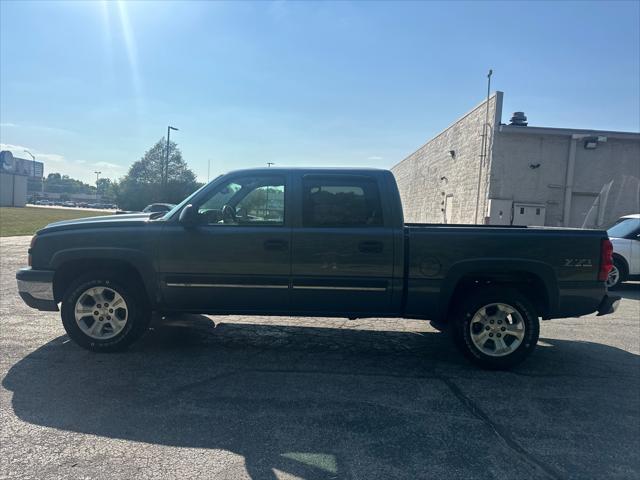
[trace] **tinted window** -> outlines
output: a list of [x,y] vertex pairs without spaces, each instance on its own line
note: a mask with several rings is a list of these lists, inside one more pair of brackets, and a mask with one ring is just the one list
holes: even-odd
[[261,222],[281,224],[284,223],[284,184],[278,185],[266,185],[255,188],[238,203],[236,209],[237,215],[241,222]]
[[200,215],[204,217],[204,223],[212,225],[242,225],[246,224],[257,225],[284,225],[284,210],[285,180],[284,176],[249,176],[235,179],[214,189],[208,199],[203,202],[198,209]]
[[380,196],[377,184],[374,179],[360,178],[320,178],[308,177],[303,179],[303,223],[304,227],[379,226],[383,224]]

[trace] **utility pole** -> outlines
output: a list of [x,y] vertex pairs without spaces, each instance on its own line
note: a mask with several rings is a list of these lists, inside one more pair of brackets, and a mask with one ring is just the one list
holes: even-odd
[[101,171],[94,171],[94,172],[96,175],[96,201],[98,198],[98,186],[99,176],[101,173]]
[[272,165],[276,165],[275,164],[274,162],[267,162],[267,166],[270,168]]
[[208,163],[207,178],[207,183],[209,182],[210,178],[210,159],[208,159]]
[[481,183],[483,164],[486,158],[487,138],[488,130],[487,132],[489,113],[489,103],[490,95],[491,77],[493,73],[492,69],[490,69],[487,76],[488,80],[487,87],[487,91],[485,115],[485,121],[483,125],[482,134],[481,149],[479,157],[479,168],[477,188],[477,196],[475,209],[474,222],[478,224],[478,217],[480,198],[480,193]]
[[163,169],[162,176],[162,180],[163,192],[167,186],[168,180],[169,161],[170,155],[170,131],[173,130],[178,131],[178,128],[172,126],[168,126],[167,129],[166,155],[165,165]]

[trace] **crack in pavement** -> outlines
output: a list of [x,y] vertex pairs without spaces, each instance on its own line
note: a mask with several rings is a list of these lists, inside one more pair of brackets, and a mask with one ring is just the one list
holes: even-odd
[[439,375],[438,379],[444,383],[465,408],[474,416],[489,426],[495,435],[509,448],[519,455],[523,461],[542,473],[547,477],[555,480],[565,478],[562,474],[554,468],[539,460],[521,445],[501,426],[496,423],[481,409],[479,405],[463,392],[460,387],[449,378]]

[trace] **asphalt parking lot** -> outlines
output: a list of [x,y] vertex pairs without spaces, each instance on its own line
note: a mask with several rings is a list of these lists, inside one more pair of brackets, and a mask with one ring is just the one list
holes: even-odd
[[199,478],[271,480],[275,479],[562,478],[640,478],[640,284],[628,284],[620,293],[625,297],[617,313],[607,316],[557,320],[542,324],[540,346],[528,361],[511,372],[487,372],[473,367],[458,354],[447,337],[422,322],[401,320],[364,320],[189,316],[156,326],[134,348],[123,354],[99,355],[84,351],[67,339],[57,313],[37,312],[26,307],[16,294],[15,269],[25,264],[29,237],[1,238],[0,307],[0,419],[0,478]]

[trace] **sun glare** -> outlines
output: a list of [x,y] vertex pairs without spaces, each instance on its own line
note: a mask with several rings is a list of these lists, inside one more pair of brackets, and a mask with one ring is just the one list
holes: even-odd
[[[122,37],[124,45],[131,78],[131,83],[136,99],[136,113],[140,114],[142,110],[142,83],[139,70],[137,48],[126,1],[122,0],[118,0],[115,4],[117,5],[117,13],[119,21],[119,27]],[[105,50],[112,76],[114,74],[113,70],[114,66],[113,57],[115,49],[114,46],[114,28],[112,21],[113,16],[111,10],[113,3],[107,0],[103,0],[100,2],[102,14],[104,34]]]

